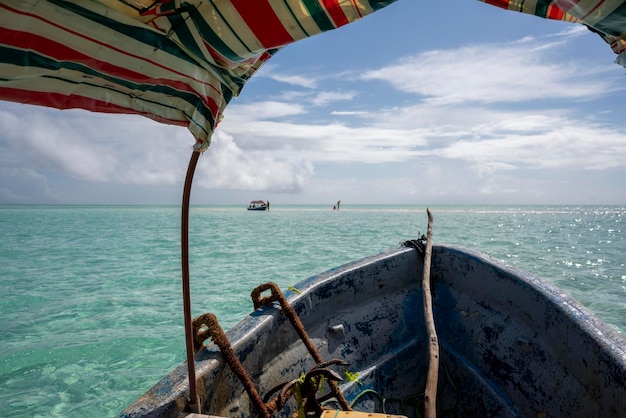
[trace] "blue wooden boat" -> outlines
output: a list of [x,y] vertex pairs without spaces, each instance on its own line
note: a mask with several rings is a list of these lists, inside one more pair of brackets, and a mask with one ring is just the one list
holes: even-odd
[[[626,417],[626,340],[573,299],[535,276],[510,267],[477,252],[452,246],[433,246],[431,272],[433,308],[440,348],[437,416],[491,417]],[[284,294],[306,329],[309,338],[324,360],[338,359],[350,364],[329,366],[343,379],[338,385],[342,395],[354,410],[419,417],[428,363],[428,343],[424,320],[421,280],[424,263],[419,249],[404,246],[330,270],[303,281]],[[233,351],[252,380],[255,389],[263,397],[282,383],[291,381],[311,372],[316,363],[281,308],[274,303],[257,309],[226,333]],[[261,417],[241,382],[226,363],[218,347],[208,342],[196,355],[197,378],[203,414],[227,417]],[[188,406],[187,366],[183,363],[122,413],[121,417],[178,417]],[[290,416],[298,406],[291,397],[274,416]],[[332,400],[327,406],[342,409]]]

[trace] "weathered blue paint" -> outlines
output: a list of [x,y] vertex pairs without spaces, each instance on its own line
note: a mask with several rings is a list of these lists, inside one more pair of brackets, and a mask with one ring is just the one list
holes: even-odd
[[[431,269],[434,313],[440,345],[440,372],[437,404],[440,411],[452,410],[460,416],[503,417],[539,416],[626,417],[626,340],[571,298],[532,275],[509,267],[478,253],[452,246],[434,246]],[[388,399],[402,399],[423,392],[428,358],[421,289],[422,261],[414,249],[400,248],[336,268],[305,280],[296,286],[302,293],[285,292],[323,358],[339,358],[352,362],[349,371],[359,373],[359,382],[343,382],[342,388],[348,400],[353,400],[366,389],[372,389]],[[228,332],[229,339],[262,395],[277,384],[293,379],[313,366],[314,362],[277,306],[256,310]],[[242,386],[223,363],[216,347],[212,345],[196,355],[196,368],[205,412],[215,415],[246,418],[256,416]],[[122,413],[121,417],[175,417],[185,405],[188,387],[184,363]],[[357,401],[356,409],[381,411],[380,401],[371,393]],[[288,416],[294,408],[291,404],[280,416]],[[401,404],[389,400],[388,407],[394,408]]]

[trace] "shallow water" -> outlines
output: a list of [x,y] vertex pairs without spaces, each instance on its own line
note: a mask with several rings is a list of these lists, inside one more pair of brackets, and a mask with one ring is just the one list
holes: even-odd
[[[180,209],[176,206],[0,206],[0,388],[0,417],[55,417],[114,416],[185,359],[180,278]],[[253,287],[272,280],[284,288],[329,268],[397,246],[401,241],[417,238],[426,231],[427,219],[424,206],[343,206],[339,212],[324,206],[273,206],[270,212],[249,212],[238,206],[192,207],[190,219],[190,263],[193,316],[212,311],[226,329],[253,309],[248,295]],[[470,247],[536,274],[570,294],[623,334],[626,328],[626,206],[443,206],[434,208],[434,242]]]

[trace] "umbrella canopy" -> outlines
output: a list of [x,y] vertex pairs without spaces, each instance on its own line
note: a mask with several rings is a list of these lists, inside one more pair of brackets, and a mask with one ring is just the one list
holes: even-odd
[[479,0],[486,3],[506,9],[533,15],[548,19],[565,21],[575,23],[585,24],[589,29],[598,34],[609,44],[615,53],[620,55],[617,62],[626,67],[626,21],[626,0],[590,0],[586,1],[570,0],[557,0],[553,1],[539,0]]
[[[160,122],[188,127],[196,139],[196,149],[202,151],[206,148],[228,102],[239,94],[246,81],[276,52],[290,43],[346,25],[390,4],[396,0],[45,0],[8,0],[0,3],[0,99],[64,109],[79,108],[97,112],[139,114]],[[489,4],[546,18],[586,24],[604,38],[618,55],[624,56],[626,33],[626,0],[553,1],[539,0],[481,0]]]
[[248,78],[279,49],[298,40],[345,25],[389,4],[394,0],[253,0],[212,1],[208,0],[46,0],[10,0],[0,3],[0,99],[64,109],[79,108],[97,112],[139,114],[167,124],[187,126],[196,139],[196,148],[203,150],[209,145],[211,135],[229,101],[240,92]]

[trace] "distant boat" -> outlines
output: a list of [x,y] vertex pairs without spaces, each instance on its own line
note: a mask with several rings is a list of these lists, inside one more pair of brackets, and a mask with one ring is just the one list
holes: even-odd
[[247,210],[264,211],[268,208],[268,207],[267,203],[262,200],[253,200],[255,201],[251,201],[247,209]]
[[[432,249],[431,273],[434,315],[440,348],[437,402],[438,416],[493,417],[626,417],[626,340],[573,299],[535,276],[510,267],[477,252],[456,247],[436,245]],[[237,358],[250,378],[248,387],[259,393],[256,399],[268,405],[289,392],[280,384],[306,381],[306,376],[317,376],[308,383],[317,382],[323,376],[326,396],[333,376],[344,379],[337,384],[344,400],[356,411],[420,416],[429,359],[429,341],[425,325],[421,279],[424,267],[423,250],[404,246],[342,266],[305,280],[286,292],[285,297],[301,321],[311,345],[325,361],[336,359],[342,362],[314,367],[318,361],[291,325],[289,310],[278,306],[276,298],[266,297],[261,306],[225,334],[231,345],[230,358]],[[287,398],[280,412],[268,415],[259,413],[254,401],[225,360],[229,355],[207,340],[194,356],[203,414],[225,417],[289,417],[298,407],[293,397]],[[176,417],[188,407],[189,388],[186,363],[177,368],[122,413],[121,417]],[[325,406],[342,409],[333,401]]]

